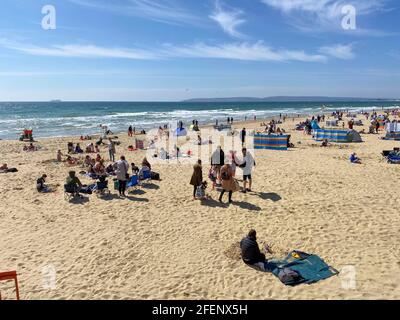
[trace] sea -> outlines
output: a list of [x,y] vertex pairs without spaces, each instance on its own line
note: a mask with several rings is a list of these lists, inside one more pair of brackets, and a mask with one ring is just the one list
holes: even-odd
[[113,133],[124,132],[131,125],[137,130],[147,130],[157,128],[165,124],[176,125],[178,121],[182,121],[186,125],[191,124],[192,120],[197,120],[201,124],[215,123],[217,118],[221,124],[226,122],[227,117],[233,117],[234,121],[240,121],[254,119],[254,115],[259,119],[274,117],[281,115],[304,115],[337,110],[368,111],[392,108],[399,108],[400,101],[378,100],[380,101],[358,101],[326,102],[322,101],[304,102],[171,102],[64,102],[60,101],[48,102],[0,102],[0,139],[17,139],[24,128],[33,129],[34,138],[36,138],[89,135],[101,133],[100,125],[107,125]]

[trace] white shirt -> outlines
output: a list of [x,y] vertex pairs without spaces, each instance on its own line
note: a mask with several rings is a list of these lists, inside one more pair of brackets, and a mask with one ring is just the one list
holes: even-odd
[[242,163],[246,162],[246,166],[242,168],[243,172],[243,175],[251,175],[254,164],[254,159],[250,152],[247,151]]
[[119,160],[116,164],[116,171],[117,179],[122,181],[126,181],[126,174],[127,174],[129,169],[129,165],[127,161],[125,160]]

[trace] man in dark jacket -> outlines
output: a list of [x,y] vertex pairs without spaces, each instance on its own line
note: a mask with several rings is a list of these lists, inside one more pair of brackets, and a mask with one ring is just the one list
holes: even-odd
[[241,253],[242,258],[245,263],[251,265],[261,262],[266,262],[266,258],[264,254],[260,251],[258,244],[256,240],[256,231],[253,229],[249,231],[248,236],[242,239],[240,243]]

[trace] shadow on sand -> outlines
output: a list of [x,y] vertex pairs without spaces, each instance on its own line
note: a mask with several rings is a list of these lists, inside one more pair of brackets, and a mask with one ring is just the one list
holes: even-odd
[[[112,194],[105,196],[101,197],[101,199],[105,201],[122,200],[126,199],[130,201],[137,202],[148,202],[150,201],[146,198],[139,198],[128,195],[124,197],[121,197],[117,194]],[[142,194],[145,192],[141,191],[143,192]]]
[[88,202],[89,202],[89,198],[84,196],[80,197],[75,197],[71,198],[68,202],[72,204],[78,204],[82,205]]
[[272,200],[273,202],[277,202],[281,200],[282,200],[281,196],[275,193],[271,193],[257,192],[253,192],[253,194],[259,196],[261,199],[266,200]]

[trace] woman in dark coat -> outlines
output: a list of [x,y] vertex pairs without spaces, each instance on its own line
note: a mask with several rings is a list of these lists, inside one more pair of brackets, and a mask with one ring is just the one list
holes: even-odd
[[196,193],[197,187],[201,185],[203,181],[202,169],[201,160],[197,160],[199,161],[194,165],[193,170],[194,168],[193,173],[191,178],[190,183],[194,187],[193,194],[193,198],[195,201],[196,197]]

